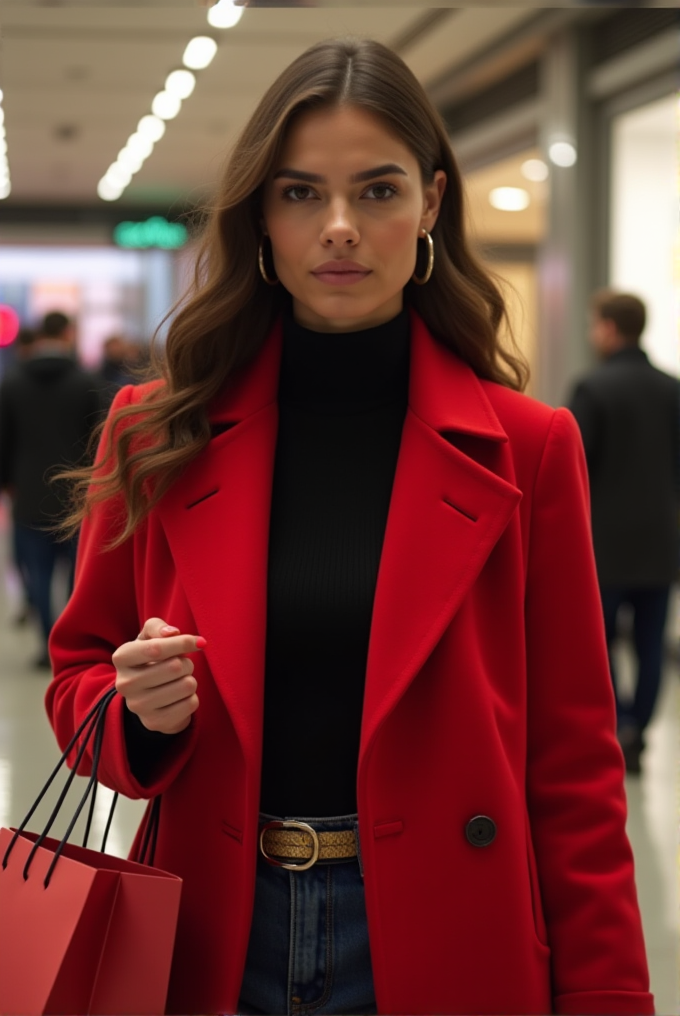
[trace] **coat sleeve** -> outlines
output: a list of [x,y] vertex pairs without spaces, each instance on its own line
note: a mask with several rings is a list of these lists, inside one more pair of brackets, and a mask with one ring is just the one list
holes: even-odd
[[[116,672],[110,657],[121,644],[136,639],[144,619],[139,617],[135,585],[135,536],[113,549],[105,549],[121,519],[122,499],[114,499],[95,506],[83,523],[79,538],[74,589],[66,608],[53,627],[49,645],[54,677],[46,693],[46,709],[60,747],[64,749],[89,710],[105,691],[115,685]],[[187,762],[195,746],[196,726],[193,721],[186,731],[168,738],[160,735],[146,739],[144,775],[130,765],[130,737],[135,736],[134,725],[125,722],[125,700],[117,695],[108,708],[98,778],[101,783],[131,798],[150,798],[165,791]],[[111,413],[132,401],[136,389],[128,385],[118,392],[111,408]],[[92,758],[87,752],[78,771],[85,776],[90,772]],[[99,463],[111,420],[109,416],[97,456]],[[155,764],[149,764],[149,751],[155,752]]]
[[542,900],[552,957],[554,1012],[568,1014],[650,1014],[654,1012],[635,884],[633,854],[625,831],[626,813],[623,757],[616,738],[615,700],[609,670],[600,597],[591,542],[588,481],[583,448],[574,418],[567,409],[558,409],[553,416],[536,478],[530,532],[527,584],[528,720],[527,799]]

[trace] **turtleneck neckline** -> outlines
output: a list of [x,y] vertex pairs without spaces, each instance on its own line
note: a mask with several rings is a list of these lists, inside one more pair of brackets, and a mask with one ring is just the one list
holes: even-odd
[[312,330],[295,321],[290,307],[284,310],[282,321],[283,347],[279,388],[279,402],[334,412],[357,412],[400,401],[407,402],[410,337],[410,320],[405,306],[395,317],[383,324],[357,331],[328,333]]

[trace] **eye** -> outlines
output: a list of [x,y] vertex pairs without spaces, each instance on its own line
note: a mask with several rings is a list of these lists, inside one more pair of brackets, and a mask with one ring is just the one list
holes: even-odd
[[379,194],[371,200],[376,200],[382,202],[389,200],[398,193],[397,189],[394,185],[386,183],[376,183],[370,187],[366,193],[370,191],[376,191],[383,192],[382,195]]
[[310,186],[302,185],[293,185],[285,188],[282,193],[283,198],[286,200],[299,203],[306,200],[305,196],[300,197],[298,193],[296,197],[294,195],[298,192],[312,193]]

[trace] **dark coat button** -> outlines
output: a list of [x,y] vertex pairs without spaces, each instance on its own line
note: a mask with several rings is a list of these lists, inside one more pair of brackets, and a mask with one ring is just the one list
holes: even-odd
[[465,831],[467,840],[475,847],[486,847],[495,839],[496,833],[496,826],[493,820],[487,816],[477,815],[467,823]]

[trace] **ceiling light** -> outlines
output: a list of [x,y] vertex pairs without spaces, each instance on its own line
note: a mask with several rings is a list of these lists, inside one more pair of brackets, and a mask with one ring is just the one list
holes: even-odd
[[577,160],[577,154],[575,146],[572,143],[564,141],[558,141],[550,144],[548,153],[551,162],[560,167],[569,167],[574,165]]
[[161,91],[155,97],[152,103],[152,112],[157,116],[165,120],[172,119],[177,116],[181,107],[181,100],[177,96],[165,91]]
[[2,101],[4,97],[4,94],[1,88],[0,91],[0,102]]
[[505,211],[520,211],[526,209],[530,202],[530,198],[529,194],[525,189],[516,187],[499,187],[493,189],[489,195],[490,204],[497,209]]
[[521,168],[522,175],[527,179],[533,182],[541,182],[547,179],[549,174],[549,170],[547,165],[542,159],[529,159],[522,163]]
[[125,168],[118,163],[114,163],[107,171],[103,179],[107,181],[115,187],[119,187],[121,190],[128,186],[131,180],[132,176]]
[[142,117],[138,124],[136,133],[142,137],[154,142],[158,141],[164,135],[166,128],[164,120],[151,114]]
[[4,155],[6,154],[8,149],[7,147],[7,143],[4,137],[3,137],[1,138],[0,139],[0,155]]
[[2,106],[0,106],[0,124],[4,124],[4,119],[5,115]]
[[104,177],[99,183],[97,187],[97,192],[100,198],[109,201],[116,200],[122,195],[122,188],[117,188]]
[[125,147],[118,153],[117,164],[122,166],[131,173],[134,174],[140,170],[145,160],[145,157]]
[[165,91],[168,93],[177,97],[181,100],[190,96],[194,89],[196,82],[195,76],[190,70],[184,69],[172,71],[168,76],[165,83]]
[[4,199],[4,198],[8,197],[11,191],[11,186],[8,180],[6,183],[0,183],[0,199]]
[[214,27],[223,29],[235,26],[239,21],[243,13],[244,6],[235,7],[232,0],[218,0],[220,1],[208,10],[207,20],[209,24]]
[[154,142],[148,137],[141,135],[138,131],[129,137],[125,147],[129,152],[144,159],[150,155],[154,147]]
[[183,55],[183,64],[187,67],[193,69],[202,69],[208,66],[212,60],[217,50],[217,44],[214,39],[207,36],[197,36],[188,43]]

